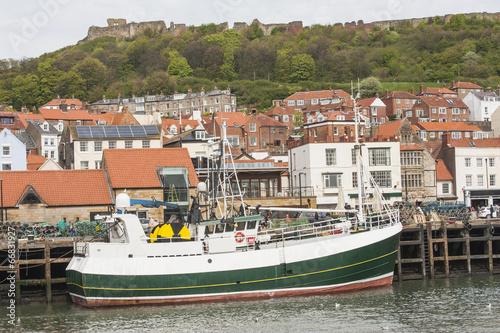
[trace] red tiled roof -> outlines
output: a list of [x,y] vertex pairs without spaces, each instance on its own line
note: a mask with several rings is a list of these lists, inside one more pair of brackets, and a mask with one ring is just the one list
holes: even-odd
[[[457,108],[468,108],[468,106],[460,99],[456,97],[448,97],[428,96],[420,96],[421,101],[431,107],[436,107]],[[450,100],[454,102],[456,104],[451,104],[446,100]],[[418,103],[414,104],[417,105]]]
[[280,127],[286,127],[286,125],[264,114],[257,114],[259,115],[252,116],[248,116],[245,123],[250,122],[253,116],[261,126]]
[[43,109],[39,108],[39,110],[43,116],[47,120],[92,120],[91,116],[89,115],[88,111],[84,110],[69,110],[66,112],[64,112],[60,109]]
[[413,144],[400,144],[400,149],[401,151],[418,150],[424,150],[426,149],[420,146],[421,145]]
[[190,186],[196,186],[199,182],[187,149],[185,148],[150,148],[148,149],[106,149],[103,153],[103,158],[108,172],[110,183],[113,188],[127,189],[128,188],[160,188],[161,186],[156,167],[184,167],[188,168]]
[[456,96],[457,94],[458,93],[454,91],[447,88],[441,87],[442,88],[434,87],[428,87],[424,89],[423,90],[423,94],[439,95],[446,94],[450,94]]
[[439,180],[453,180],[453,178],[451,174],[447,168],[443,160],[441,159],[437,159],[436,170],[436,179]]
[[372,97],[370,98],[362,99],[358,101],[358,104],[363,107],[369,107],[374,102],[377,97]]
[[32,112],[24,113],[20,113],[22,112],[16,114],[18,115],[20,121],[23,125],[25,127],[29,126],[27,120],[31,120],[33,123],[35,119],[41,122],[44,122],[45,120],[42,114],[33,114]]
[[30,185],[48,206],[77,206],[100,205],[107,205],[112,204],[112,201],[107,183],[105,174],[103,170],[52,170],[48,171],[14,171],[0,172],[0,178],[3,179],[4,201],[4,206],[9,207],[15,207],[23,194]]
[[317,99],[328,98],[332,98],[343,97],[345,98],[350,96],[351,95],[341,89],[331,89],[333,90],[311,91],[305,91],[297,92],[290,96],[286,98],[285,97],[285,101],[290,100],[301,100],[312,99],[319,98]]
[[227,119],[226,124],[230,127],[234,127],[237,122],[238,126],[242,126],[246,121],[247,116],[245,113],[241,112],[219,112],[215,118],[216,124],[220,127],[222,124],[222,119]]
[[74,104],[77,109],[80,109],[82,107],[83,103],[78,99],[58,99],[54,99],[49,102],[41,106],[40,108],[43,108],[51,106],[59,106],[59,105],[64,103],[70,106],[73,104]]
[[[165,133],[169,133],[169,130],[170,126],[175,125],[178,130],[180,126],[180,122],[179,119],[173,119],[163,118],[162,121],[162,128]],[[182,127],[184,131],[188,125],[193,129],[198,128],[199,124],[197,120],[187,120],[183,119],[182,122]]]
[[275,162],[274,165],[275,167],[280,168],[286,168],[290,165],[289,164],[288,162]]
[[418,131],[422,129],[428,131],[482,131],[480,128],[474,125],[469,125],[463,122],[417,122]]
[[286,106],[284,107],[280,106],[276,106],[272,108],[264,113],[264,114],[268,116],[279,115],[294,115],[296,111],[294,106]]
[[385,96],[381,98],[382,100],[387,99],[393,98],[400,99],[415,99],[419,98],[415,95],[408,92],[400,91],[394,91],[390,93],[388,97],[385,97]]
[[480,86],[474,83],[468,82],[456,82],[454,86],[450,87],[452,89],[456,88],[457,89],[479,89],[483,90],[483,87]]
[[470,141],[474,143],[476,147],[481,148],[500,148],[500,138],[493,138],[491,139],[479,139],[475,140],[467,139],[451,139],[450,142],[450,147],[466,147],[470,148],[472,147],[470,143]]
[[40,167],[45,163],[47,159],[44,156],[35,154],[28,154],[27,157],[27,169],[30,170],[36,170]]
[[400,128],[402,125],[403,118],[399,120],[396,120],[382,124],[379,127],[375,135],[374,134],[374,138],[383,139],[388,139],[395,136],[397,132]]

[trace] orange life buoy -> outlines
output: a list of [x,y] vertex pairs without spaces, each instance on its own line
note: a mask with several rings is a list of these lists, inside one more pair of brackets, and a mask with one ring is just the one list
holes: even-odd
[[241,232],[237,232],[235,236],[235,241],[239,243],[243,242],[244,238],[245,240],[245,235]]

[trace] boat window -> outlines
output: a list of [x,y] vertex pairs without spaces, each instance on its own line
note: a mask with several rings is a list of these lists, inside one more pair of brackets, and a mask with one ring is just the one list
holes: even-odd
[[247,230],[255,229],[256,225],[256,221],[248,221],[247,228]]
[[234,230],[234,223],[226,223],[225,230],[227,232],[235,231]]
[[207,225],[205,228],[205,234],[208,235],[213,233],[214,229],[214,225]]
[[224,230],[224,226],[221,224],[217,224],[215,228],[215,233],[222,233]]
[[244,230],[246,225],[246,222],[244,221],[240,221],[242,222],[238,222],[238,224],[236,230],[241,231],[239,230]]

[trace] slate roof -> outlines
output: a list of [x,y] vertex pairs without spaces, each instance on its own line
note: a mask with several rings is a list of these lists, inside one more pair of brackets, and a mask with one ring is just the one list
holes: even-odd
[[30,135],[28,133],[24,132],[25,133],[12,133],[24,144],[25,144],[27,150],[32,149],[36,149],[37,147],[34,141]]
[[6,171],[0,172],[0,177],[3,181],[4,198],[4,207],[15,207],[22,196],[30,185],[48,206],[76,206],[105,205],[112,204],[112,200],[105,175],[104,170],[52,170],[48,171]]
[[160,188],[161,184],[156,169],[158,167],[184,167],[188,168],[190,186],[196,186],[199,182],[187,148],[150,148],[148,149],[106,149],[103,153],[103,163],[106,167],[111,187],[123,189],[132,188]]

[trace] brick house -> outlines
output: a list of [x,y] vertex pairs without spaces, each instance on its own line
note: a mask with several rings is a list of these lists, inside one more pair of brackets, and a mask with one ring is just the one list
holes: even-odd
[[381,100],[386,106],[386,115],[395,115],[399,119],[404,118],[403,111],[412,108],[418,98],[414,93],[413,88],[411,93],[400,91],[395,91],[389,94],[387,89],[385,95]]
[[447,98],[435,96],[419,96],[415,103],[410,109],[404,110],[404,115],[412,124],[416,124],[419,122],[427,122],[438,121],[440,122],[469,121],[469,108],[462,100],[457,97],[453,98]]
[[367,118],[370,125],[374,125],[384,123],[387,121],[386,112],[386,106],[384,102],[380,98],[377,92],[376,97],[358,100],[358,105],[360,109],[360,113],[366,118]]
[[463,82],[457,81],[459,82],[452,81],[452,83],[450,89],[451,90],[455,91],[460,99],[464,99],[465,96],[470,92],[482,92],[484,89],[480,86],[475,83],[467,82]]
[[417,134],[423,141],[428,141],[432,140],[441,139],[443,134],[448,132],[452,134],[452,139],[477,139],[488,138],[488,133],[483,131],[478,127],[474,125],[469,125],[463,122],[420,122],[413,126]]
[[350,98],[350,94],[341,89],[314,91],[305,91],[297,92],[286,98],[283,101],[286,106],[293,107],[298,110],[303,110],[314,106],[338,103],[345,99]]

